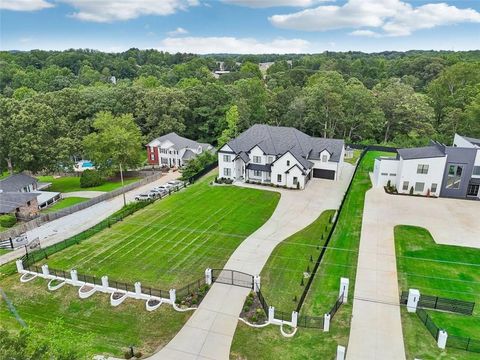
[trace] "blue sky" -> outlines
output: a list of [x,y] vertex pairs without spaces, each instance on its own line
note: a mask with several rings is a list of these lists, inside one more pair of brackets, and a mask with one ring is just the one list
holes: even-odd
[[310,53],[355,50],[369,52],[389,50],[430,49],[461,50],[480,49],[480,0],[239,0],[0,0],[1,26],[0,49],[7,50],[89,48],[112,52],[123,51],[131,47],[143,48],[154,48],[171,52],[184,51],[199,53],[227,52],[232,53],[280,53],[295,52]]

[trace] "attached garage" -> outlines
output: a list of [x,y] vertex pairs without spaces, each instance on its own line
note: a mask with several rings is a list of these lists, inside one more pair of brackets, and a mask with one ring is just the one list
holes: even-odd
[[326,179],[335,180],[335,170],[318,169],[314,168],[313,171],[313,177],[316,178],[322,178]]

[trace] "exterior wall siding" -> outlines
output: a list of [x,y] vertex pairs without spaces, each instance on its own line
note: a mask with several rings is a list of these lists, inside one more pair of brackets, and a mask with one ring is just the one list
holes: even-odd
[[394,158],[388,159],[382,158],[384,159],[375,159],[373,176],[374,182],[375,187],[385,187],[390,179],[391,184],[396,186],[397,182],[397,176],[399,169],[400,161]]
[[[406,160],[400,159],[399,164],[399,173],[397,173],[397,177],[396,186],[399,193],[409,193],[411,188],[414,187],[414,194],[427,195],[429,191],[431,195],[439,196],[442,185],[444,168],[445,170],[446,157],[440,157],[436,158],[412,159]],[[428,165],[428,174],[418,174],[417,171],[418,165]],[[415,190],[415,183],[423,183],[424,185],[423,191],[419,191]],[[436,184],[436,192],[431,192],[432,184]],[[404,185],[408,180],[408,190],[403,189]]]
[[[466,198],[467,191],[469,182],[472,176],[474,164],[476,160],[477,151],[473,148],[461,148],[458,147],[454,148],[446,148],[448,159],[444,170],[443,179],[444,184],[441,191],[441,196],[445,197]],[[463,167],[462,173],[459,186],[457,189],[447,188],[449,167],[452,165],[459,165]]]

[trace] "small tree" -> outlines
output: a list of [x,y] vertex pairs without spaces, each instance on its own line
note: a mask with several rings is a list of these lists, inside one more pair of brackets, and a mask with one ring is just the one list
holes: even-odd
[[238,134],[238,128],[239,114],[237,105],[233,105],[227,110],[225,118],[226,118],[227,128],[223,130],[219,138],[217,140],[219,148],[222,146],[233,138],[235,138]]

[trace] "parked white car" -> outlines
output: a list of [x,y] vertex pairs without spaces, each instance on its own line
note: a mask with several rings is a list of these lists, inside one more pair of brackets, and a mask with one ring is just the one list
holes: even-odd
[[182,185],[182,181],[176,180],[172,180],[167,183],[168,184],[169,184],[175,187]]
[[156,187],[152,189],[151,188],[150,193],[154,193],[156,195],[161,197],[166,195],[168,194],[168,190],[158,187]]
[[154,194],[150,192],[148,193],[144,193],[140,194],[135,197],[135,200],[140,201],[147,201],[152,200],[156,198],[155,194]]

